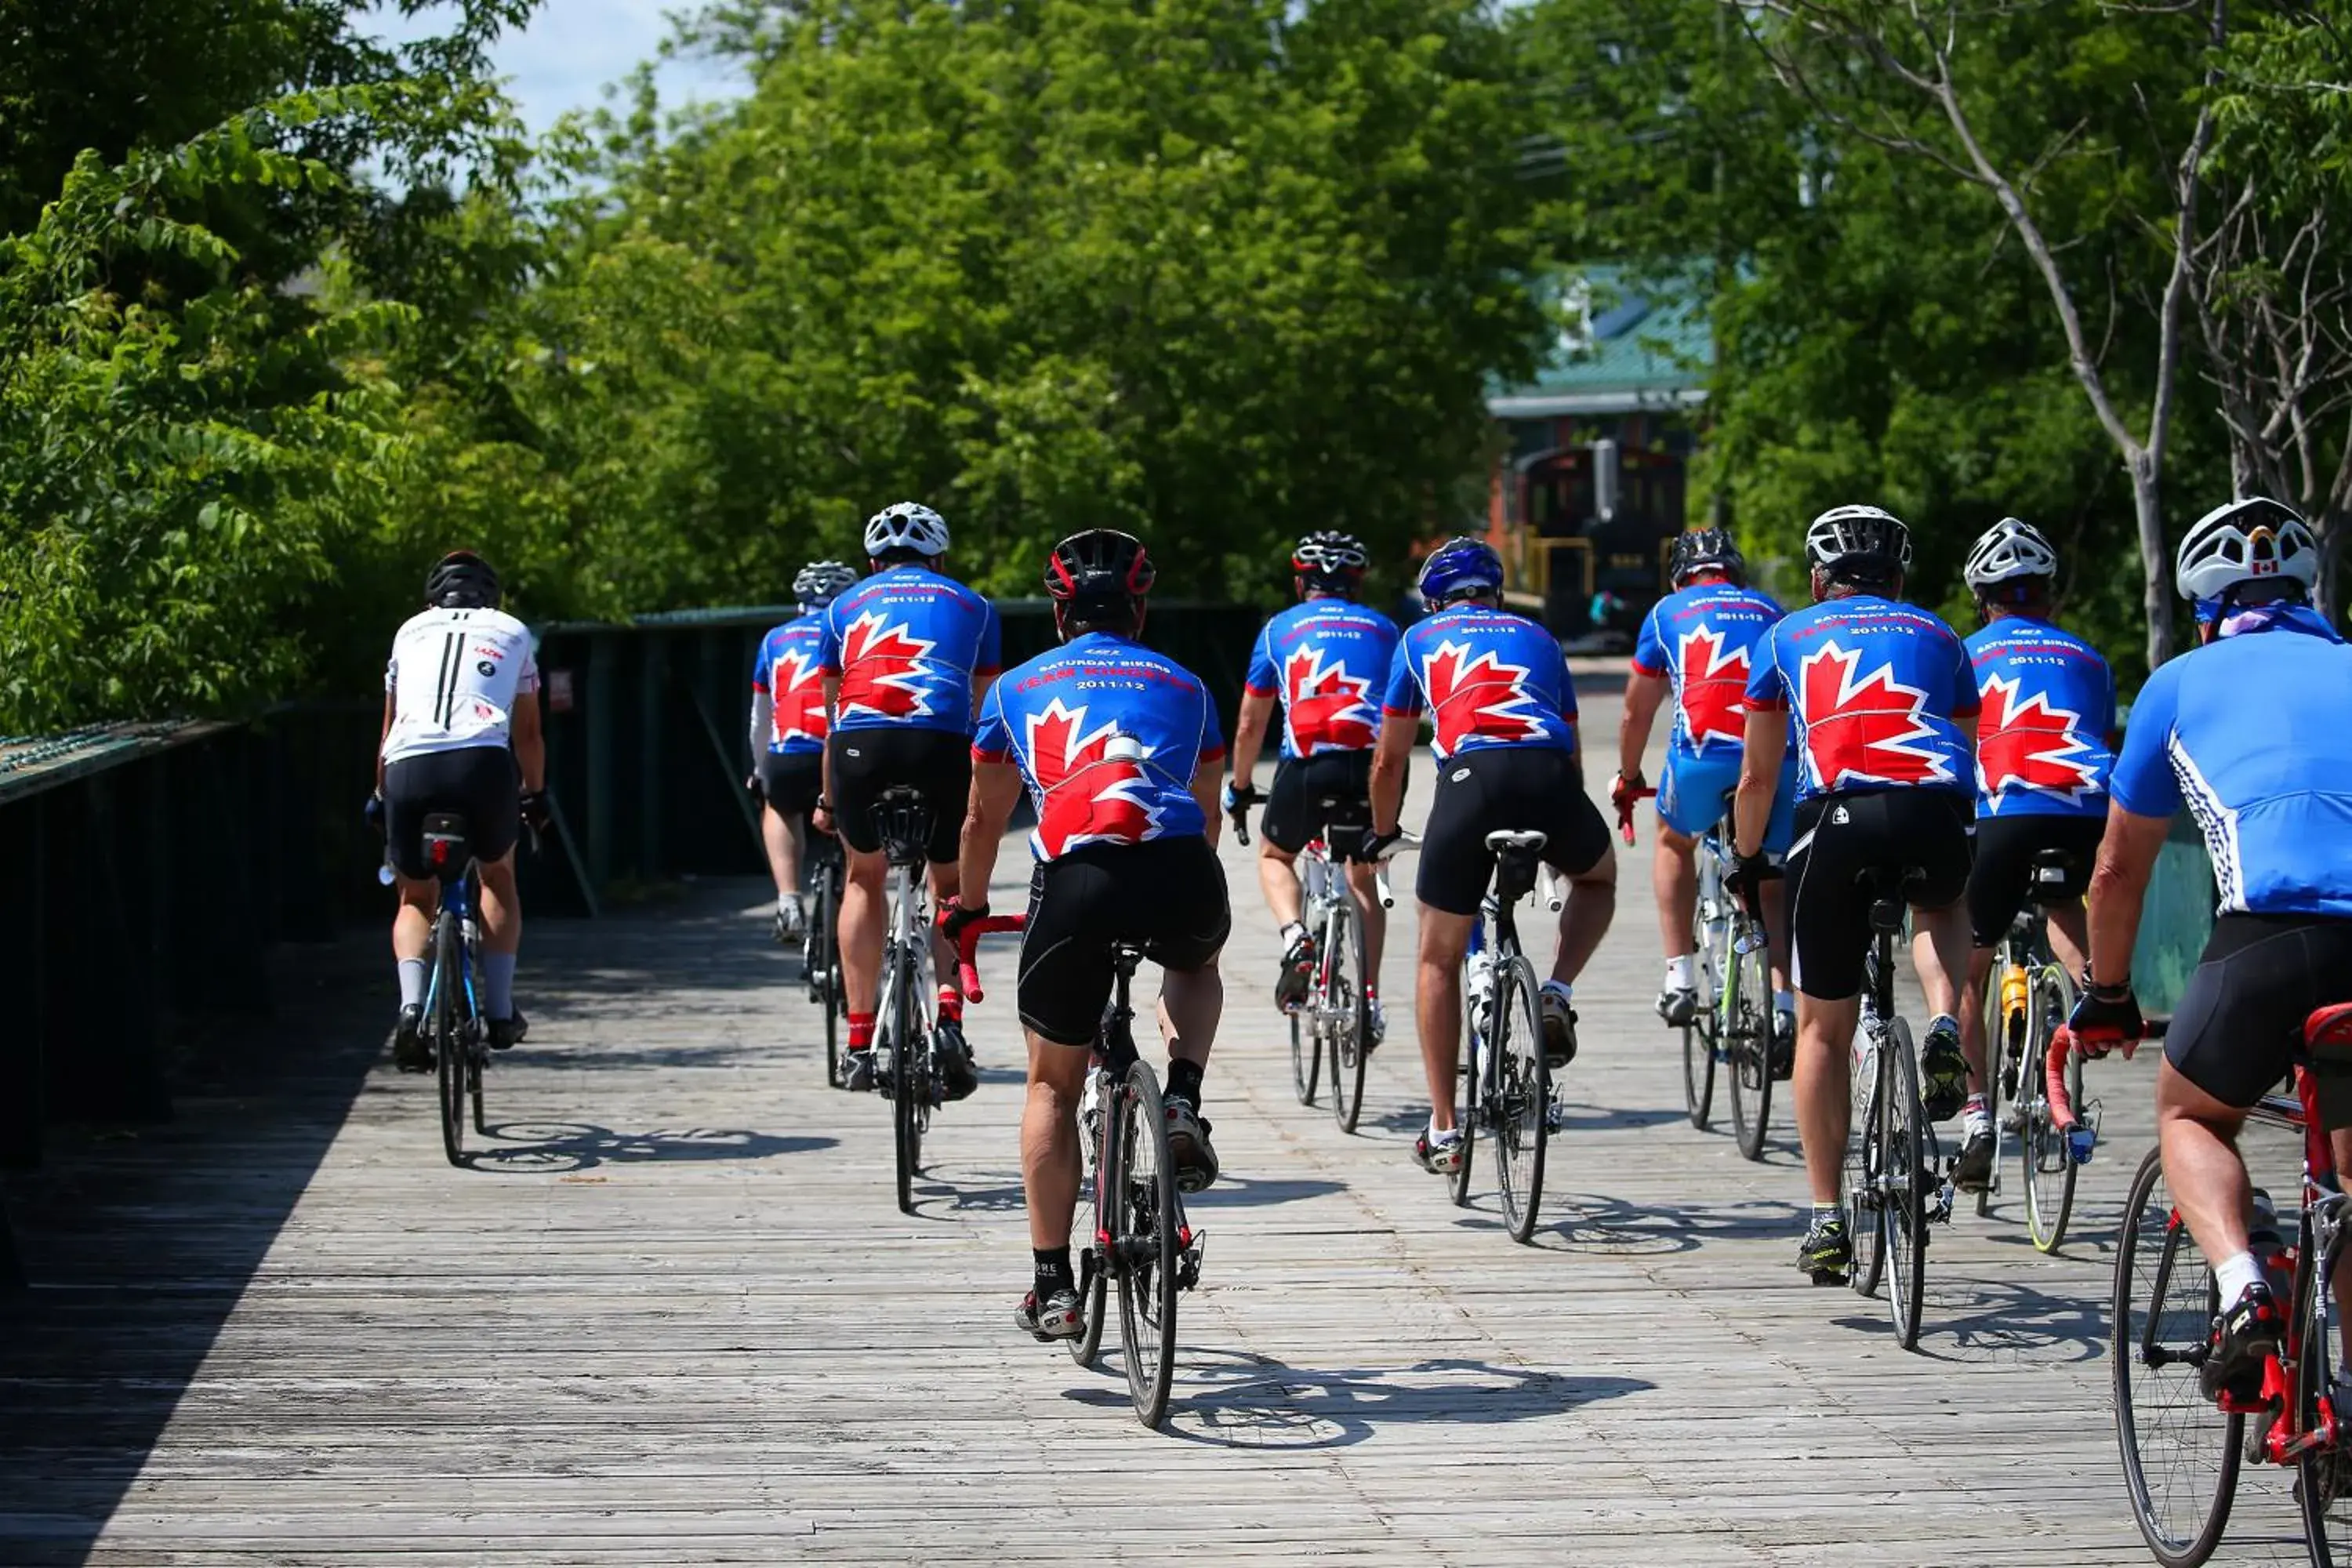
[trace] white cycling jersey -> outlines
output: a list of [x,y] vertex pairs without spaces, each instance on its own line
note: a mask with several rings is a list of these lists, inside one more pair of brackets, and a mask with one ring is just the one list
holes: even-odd
[[386,673],[386,690],[394,701],[394,719],[383,743],[383,760],[388,763],[427,753],[510,743],[511,715],[518,698],[539,690],[540,679],[529,630],[519,619],[493,608],[434,608],[412,617],[396,635]]

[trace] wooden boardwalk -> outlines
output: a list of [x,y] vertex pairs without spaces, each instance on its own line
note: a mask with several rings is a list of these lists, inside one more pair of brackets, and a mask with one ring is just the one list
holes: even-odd
[[[2113,1215],[2147,1132],[2148,1059],[2094,1070],[2109,1131],[2064,1258],[2036,1256],[2015,1210],[1937,1236],[1920,1352],[1895,1349],[1881,1303],[1806,1285],[1790,1266],[1806,1195],[1788,1142],[1759,1166],[1683,1120],[1676,1047],[1648,1011],[1656,974],[1644,835],[1608,943],[1580,993],[1584,1040],[1535,1247],[1509,1244],[1488,1199],[1459,1211],[1407,1155],[1423,1111],[1408,1024],[1376,1059],[1361,1136],[1295,1102],[1269,992],[1274,939],[1244,856],[1228,843],[1237,916],[1227,1026],[1207,1088],[1226,1180],[1194,1208],[1209,1233],[1204,1288],[1186,1301],[1175,1408],[1163,1435],[1136,1426],[1116,1372],[1086,1373],[1009,1326],[1028,1268],[1013,1132],[1021,1098],[1007,949],[990,965],[1004,994],[974,1015],[985,1087],[940,1119],[918,1217],[892,1205],[886,1105],[823,1088],[813,1023],[742,883],[690,889],[668,907],[530,931],[522,983],[534,1033],[490,1084],[499,1150],[465,1173],[440,1159],[429,1082],[395,1077],[375,1056],[389,975],[375,938],[292,957],[293,1000],[246,1066],[194,1100],[173,1127],[79,1142],[12,1195],[37,1286],[0,1310],[0,1563],[356,1563],[399,1556],[471,1563],[1090,1561],[1865,1564],[2145,1563],[2116,1477],[2104,1342]],[[2302,1561],[2284,1485],[2250,1474],[2221,1562]],[[1608,755],[1614,700],[1589,695],[1590,734]],[[1008,854],[996,901],[1012,906],[1026,865]]]

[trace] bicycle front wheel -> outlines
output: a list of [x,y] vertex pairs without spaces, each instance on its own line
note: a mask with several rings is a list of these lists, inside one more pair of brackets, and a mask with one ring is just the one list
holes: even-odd
[[1736,1142],[1744,1158],[1759,1162],[1764,1149],[1773,1084],[1771,1066],[1773,1014],[1767,952],[1761,946],[1745,955],[1733,949],[1729,958],[1730,983],[1726,989],[1724,1016],[1727,1038],[1726,1058]]
[[1159,1083],[1150,1065],[1139,1059],[1129,1069],[1123,1091],[1118,1095],[1115,1127],[1118,1205],[1112,1244],[1119,1289],[1123,1348],[1134,1410],[1146,1427],[1157,1428],[1164,1419],[1171,1384],[1176,1330],[1181,1215]]
[[1360,1116],[1370,1040],[1370,1000],[1363,921],[1350,897],[1344,894],[1327,927],[1328,962],[1321,994],[1322,1014],[1330,1042],[1332,1107],[1336,1123],[1343,1132],[1354,1133]]
[[[2065,1131],[2055,1125],[2042,1067],[2051,1040],[2072,1011],[2074,988],[2062,965],[2052,963],[2034,976],[2030,1018],[2026,1027],[2026,1075],[2030,1075],[2021,1153],[2029,1233],[2036,1247],[2045,1253],[2054,1251],[2063,1241],[2079,1173]],[[2079,1121],[2084,1114],[2083,1057],[2070,1050],[2063,1070],[2063,1082],[2071,1109]]]
[[1091,1367],[1097,1355],[1102,1337],[1110,1267],[1103,1238],[1115,1234],[1117,1170],[1112,1152],[1113,1142],[1103,1137],[1105,1109],[1118,1097],[1118,1091],[1099,1068],[1089,1068],[1089,1093],[1094,1110],[1091,1117],[1082,1117],[1082,1135],[1090,1140],[1087,1152],[1087,1189],[1092,1195],[1092,1223],[1080,1251],[1081,1334],[1065,1342],[1073,1361],[1081,1367]]
[[1884,1270],[1881,1176],[1883,1165],[1881,1141],[1876,1133],[1880,1103],[1885,1093],[1888,1073],[1885,1064],[1885,1051],[1865,1034],[1859,1038],[1860,1048],[1850,1068],[1850,1121],[1842,1180],[1853,1264],[1848,1281],[1859,1295],[1874,1294]]
[[1320,1041],[1310,1025],[1304,1024],[1302,1010],[1293,1010],[1288,1015],[1290,1054],[1295,1092],[1300,1105],[1314,1106],[1319,1083],[1322,1052]]
[[2199,1376],[2219,1298],[2210,1270],[2195,1247],[2165,1184],[2158,1151],[2149,1150],[2132,1184],[2116,1245],[2110,1352],[2119,1452],[2134,1517],[2152,1554],[2167,1568],[2197,1568],[2211,1554],[2229,1520],[2241,1461],[2244,1417],[2226,1415],[2202,1393]]
[[461,1037],[466,1016],[461,998],[464,983],[457,920],[446,911],[436,917],[433,932],[433,1011],[431,1019],[445,1157],[453,1166],[466,1165],[465,1132],[467,1112],[468,1053]]
[[1917,1061],[1910,1031],[1903,1018],[1890,1020],[1883,1054],[1886,1063],[1879,1104],[1881,1217],[1887,1267],[1889,1314],[1903,1349],[1915,1349],[1920,1331],[1929,1189],[1935,1178],[1927,1167],[1922,1132],[1924,1116],[1919,1099]]
[[1514,1241],[1529,1243],[1536,1226],[1547,1152],[1549,1089],[1536,973],[1525,958],[1515,955],[1496,970],[1497,996],[1491,1121],[1506,1226]]

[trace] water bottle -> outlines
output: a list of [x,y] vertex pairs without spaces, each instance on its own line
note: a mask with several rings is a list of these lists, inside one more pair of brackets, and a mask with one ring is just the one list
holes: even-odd
[[480,937],[479,929],[474,917],[469,913],[461,919],[461,939],[464,946],[469,950],[478,950]]
[[1098,1143],[1102,1127],[1102,1109],[1099,1076],[1090,1070],[1087,1076],[1082,1092],[1079,1109],[1081,1124],[1087,1147],[1090,1150]]
[[[1481,1052],[1490,1034],[1492,1002],[1492,953],[1483,948],[1469,955],[1464,979],[1469,1007],[1469,1018],[1474,1048]],[[1483,1061],[1483,1054],[1477,1059]]]

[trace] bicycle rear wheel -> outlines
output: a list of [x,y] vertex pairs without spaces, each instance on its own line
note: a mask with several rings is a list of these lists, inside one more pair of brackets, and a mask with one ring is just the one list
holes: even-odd
[[[2307,1551],[2314,1568],[2342,1568],[2352,1563],[2352,1452],[2340,1435],[2335,1441],[2317,1445],[2298,1458],[2297,1500],[2305,1520]],[[2340,1351],[2330,1291],[2324,1288],[2299,1291],[2309,1301],[2300,1331],[2295,1376],[2299,1431],[2320,1431],[2329,1421],[2342,1421],[2347,1414],[2337,1382]],[[2309,1278],[2319,1280],[2332,1279],[2344,1246],[2340,1236]]]
[[1734,950],[1730,956],[1731,981],[1726,994],[1726,1059],[1736,1142],[1741,1154],[1749,1161],[1759,1161],[1764,1149],[1773,1084],[1771,1063],[1773,1021],[1768,953],[1761,947],[1744,955]]
[[1933,1178],[1926,1164],[1916,1054],[1908,1025],[1899,1017],[1889,1021],[1885,1053],[1886,1063],[1878,1116],[1882,1147],[1881,1215],[1886,1257],[1890,1316],[1903,1349],[1915,1349],[1921,1325],[1928,1186]]
[[1363,921],[1351,899],[1343,894],[1326,930],[1331,955],[1322,993],[1323,1015],[1330,1043],[1332,1105],[1336,1123],[1343,1132],[1353,1133],[1360,1117],[1370,1037],[1370,1010]]
[[2119,1452],[2134,1517],[2152,1554],[2168,1568],[2196,1568],[2211,1554],[2229,1520],[2241,1461],[2244,1417],[2225,1415],[2201,1393],[2198,1370],[2206,1353],[2219,1291],[2168,1194],[2158,1151],[2150,1149],[2133,1182],[2117,1237],[2110,1352]]
[[1719,1011],[1720,976],[1716,967],[1716,926],[1704,922],[1696,928],[1693,963],[1696,1002],[1692,1022],[1683,1026],[1683,1059],[1686,1112],[1695,1130],[1705,1131],[1709,1128],[1722,1020]]
[[1864,1035],[1861,1054],[1850,1068],[1850,1121],[1842,1181],[1853,1263],[1849,1282],[1859,1295],[1874,1294],[1884,1269],[1881,1181],[1882,1152],[1877,1131],[1878,1107],[1886,1087],[1885,1052]]
[[1492,1111],[1497,1173],[1507,1229],[1516,1242],[1528,1243],[1536,1227],[1547,1153],[1549,1088],[1535,971],[1524,957],[1515,955],[1498,967]]
[[[2042,1066],[2050,1043],[2072,1010],[2074,988],[2062,965],[2051,963],[2034,974],[2026,1035],[2027,1114],[2021,1144],[2029,1234],[2038,1250],[2053,1252],[2063,1241],[2079,1172],[2064,1131],[2054,1123]],[[2078,1121],[2084,1114],[2083,1059],[2079,1052],[2069,1052],[2063,1076],[2070,1105]]]
[[1118,1208],[1112,1237],[1120,1294],[1122,1342],[1133,1406],[1146,1427],[1157,1428],[1164,1419],[1171,1381],[1177,1316],[1180,1210],[1160,1088],[1150,1065],[1139,1059],[1129,1068],[1123,1092],[1116,1096]]
[[894,942],[887,952],[889,994],[886,1012],[890,1068],[889,1091],[893,1107],[896,1193],[901,1213],[914,1213],[912,1183],[920,1163],[921,1076],[917,1059],[928,1054],[928,1042],[918,1039],[913,992],[916,977],[910,955]]
[[461,1037],[467,1010],[462,1005],[463,975],[457,920],[446,911],[436,916],[432,933],[434,971],[432,981],[434,1004],[430,1026],[433,1032],[442,1134],[446,1157],[452,1165],[466,1165],[465,1130],[467,1115],[467,1051]]

